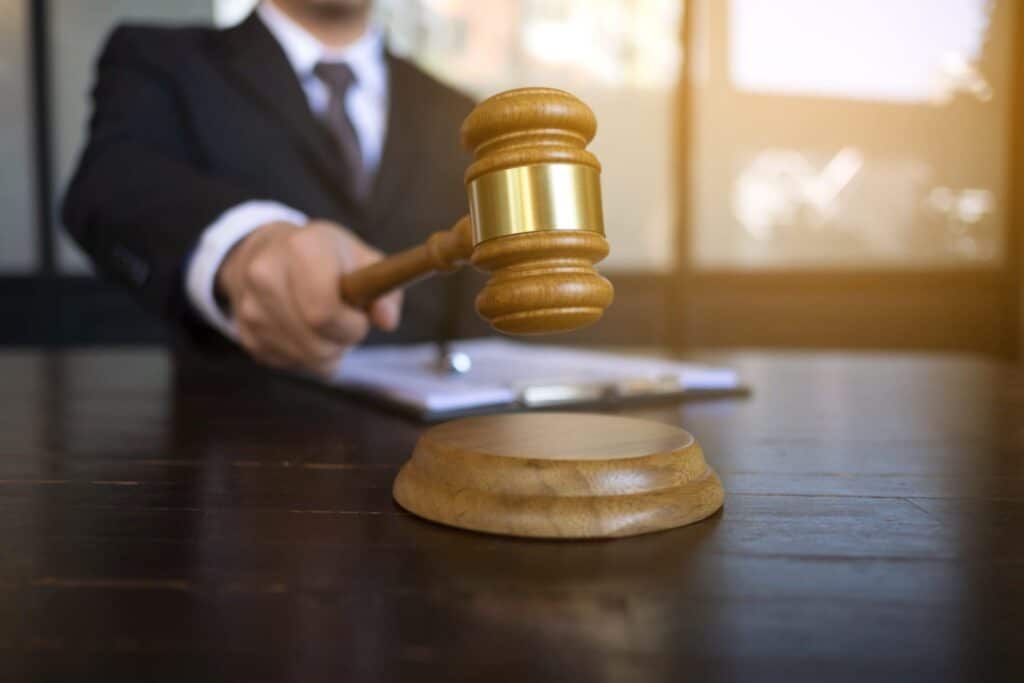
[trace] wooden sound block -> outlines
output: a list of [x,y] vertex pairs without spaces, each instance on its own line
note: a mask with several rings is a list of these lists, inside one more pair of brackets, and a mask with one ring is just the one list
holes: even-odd
[[722,506],[725,495],[719,479],[705,461],[700,446],[688,432],[672,426],[625,417],[576,413],[526,413],[460,419],[431,428],[421,437],[410,460],[402,468],[393,486],[394,499],[405,509],[421,517],[460,528],[511,536],[568,539],[630,536],[689,524],[708,517]]

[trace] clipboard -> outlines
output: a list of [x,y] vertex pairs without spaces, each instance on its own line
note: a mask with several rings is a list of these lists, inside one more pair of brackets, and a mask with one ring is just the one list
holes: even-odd
[[368,398],[383,406],[427,422],[462,416],[523,410],[575,407],[609,407],[649,402],[744,395],[750,392],[731,368],[557,346],[516,342],[501,338],[485,338],[450,342],[451,349],[469,357],[471,368],[463,373],[447,373],[438,368],[438,345],[432,343],[358,348],[348,353],[331,378],[323,381],[329,387]]

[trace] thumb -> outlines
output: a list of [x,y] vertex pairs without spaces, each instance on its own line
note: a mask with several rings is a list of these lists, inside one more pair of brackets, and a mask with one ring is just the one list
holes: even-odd
[[[395,290],[377,299],[371,303],[367,311],[372,322],[378,328],[387,332],[391,332],[397,329],[400,322],[403,297],[401,290]],[[349,271],[381,261],[384,256],[380,251],[364,243],[354,235],[350,235],[346,252]]]
[[396,290],[374,301],[369,310],[371,320],[375,326],[382,330],[389,332],[395,331],[400,324],[403,295],[402,290]]

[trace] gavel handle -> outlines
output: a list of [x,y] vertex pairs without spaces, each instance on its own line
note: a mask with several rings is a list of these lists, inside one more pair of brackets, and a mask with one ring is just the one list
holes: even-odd
[[458,269],[473,253],[473,240],[470,220],[467,215],[461,219],[450,229],[433,233],[423,244],[392,255],[378,262],[343,276],[340,282],[340,292],[343,301],[364,309],[377,298],[386,293],[437,271],[450,272]]

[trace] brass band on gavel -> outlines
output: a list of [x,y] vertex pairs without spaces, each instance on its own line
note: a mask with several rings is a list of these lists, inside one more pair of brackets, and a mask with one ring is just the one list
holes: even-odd
[[497,170],[478,177],[468,184],[467,189],[475,244],[494,238],[528,232],[558,230],[581,230],[604,234],[604,226],[598,170],[588,165],[564,163],[545,163]]

